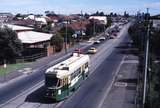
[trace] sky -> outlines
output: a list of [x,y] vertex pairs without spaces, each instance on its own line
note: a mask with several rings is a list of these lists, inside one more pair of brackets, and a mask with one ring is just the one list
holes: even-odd
[[130,14],[134,14],[133,15],[137,13],[137,11],[143,12],[147,12],[146,11],[147,6],[150,10],[149,11],[152,15],[159,14],[160,14],[160,0],[0,0],[0,12],[11,12],[15,14],[18,13],[24,13],[22,14],[29,13],[44,14],[44,11],[48,11],[46,10],[53,11],[59,14],[69,14],[80,13],[82,9],[83,14],[84,13],[93,13],[97,11],[102,11],[107,14],[108,14],[111,12],[122,14],[126,11]]

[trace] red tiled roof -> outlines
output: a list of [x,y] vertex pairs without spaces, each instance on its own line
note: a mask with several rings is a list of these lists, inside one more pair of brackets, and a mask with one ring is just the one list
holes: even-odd
[[79,22],[75,22],[68,25],[70,27],[74,30],[86,29],[86,25],[89,23],[86,19],[86,21]]

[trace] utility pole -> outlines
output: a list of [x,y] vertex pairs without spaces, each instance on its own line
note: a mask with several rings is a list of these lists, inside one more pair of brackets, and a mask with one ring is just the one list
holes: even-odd
[[93,35],[95,35],[95,19],[93,17],[93,24],[94,22],[93,29]]
[[68,28],[67,30],[68,24],[68,20],[67,18],[66,27],[66,31],[65,35],[66,33],[65,38],[65,52],[67,55],[67,36]]
[[147,8],[147,20],[148,24],[147,31],[146,40],[146,44],[145,57],[145,63],[144,76],[144,81],[143,94],[143,108],[145,108],[146,101],[146,97],[147,85],[147,81],[148,69],[148,65],[149,51],[149,35],[150,29],[149,18],[148,14],[149,16],[149,8]]
[[80,30],[81,34],[80,32],[82,39],[83,40],[82,27],[82,18],[83,14],[81,9],[81,17],[80,21],[81,27],[81,32]]

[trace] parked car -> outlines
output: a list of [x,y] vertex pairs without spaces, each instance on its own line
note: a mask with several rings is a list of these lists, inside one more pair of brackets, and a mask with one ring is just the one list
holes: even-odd
[[100,44],[100,41],[98,40],[93,42],[95,43],[93,44]]
[[114,35],[116,38],[117,34],[118,33],[113,33],[113,37]]
[[109,39],[115,39],[117,37],[113,35],[112,36],[111,35]]
[[91,47],[88,51],[89,54],[95,54],[97,51],[98,50],[94,47]]
[[104,37],[101,37],[100,36],[99,41],[103,41],[107,38]]

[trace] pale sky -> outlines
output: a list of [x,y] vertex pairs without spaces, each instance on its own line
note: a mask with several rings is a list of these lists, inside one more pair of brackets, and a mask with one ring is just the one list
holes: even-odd
[[84,12],[93,13],[97,11],[102,11],[106,13],[115,12],[121,14],[123,14],[125,10],[126,11],[131,14],[134,14],[138,12],[136,11],[146,12],[146,8],[149,7],[150,9],[150,13],[153,14],[160,14],[160,0],[0,0],[0,12],[4,12],[21,13],[38,13],[42,14],[45,12],[43,11],[51,10],[49,11],[54,11],[57,13],[63,14],[80,13],[81,9]]

